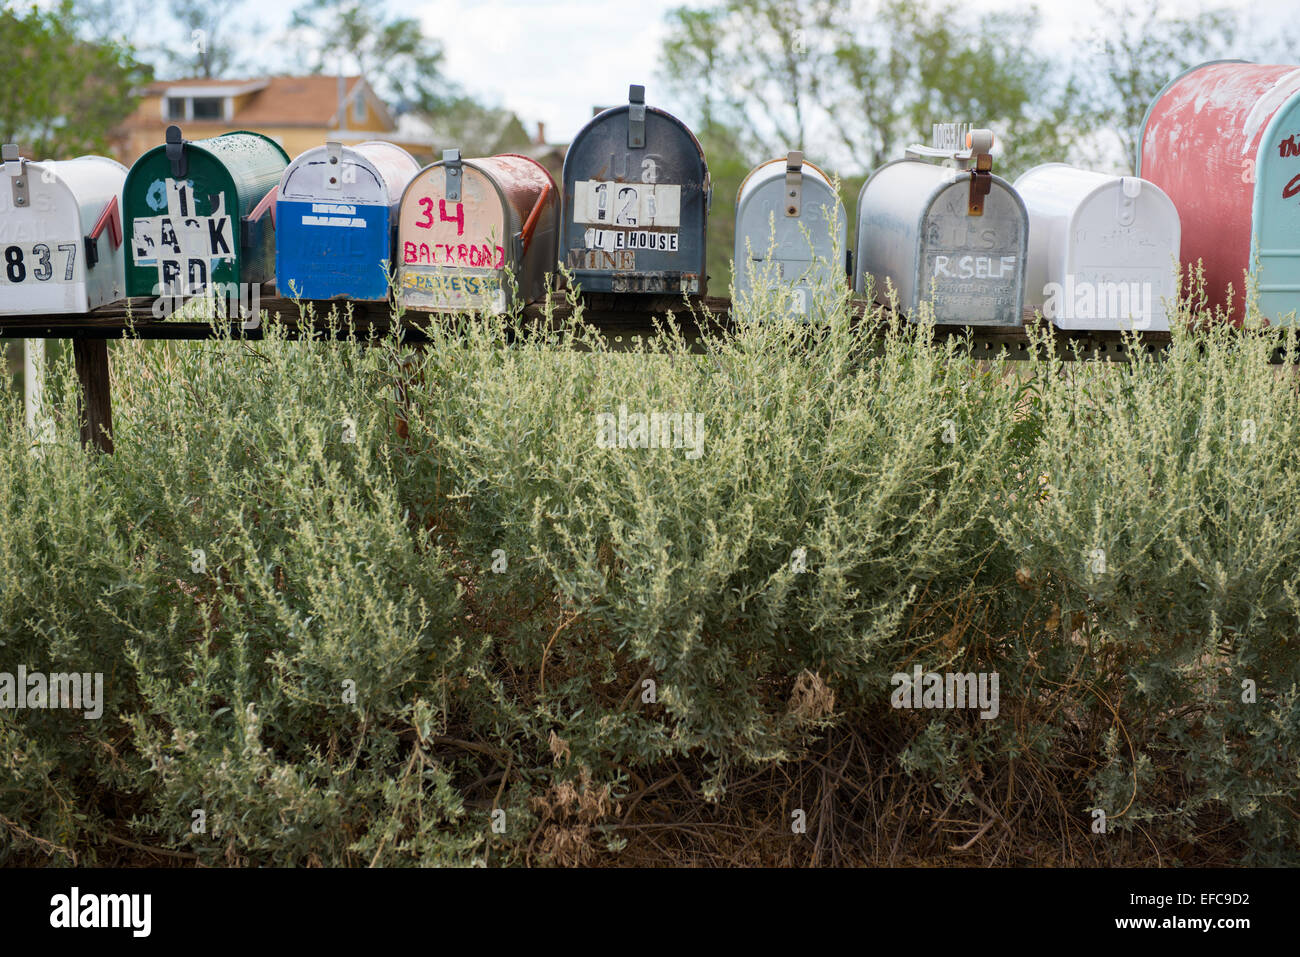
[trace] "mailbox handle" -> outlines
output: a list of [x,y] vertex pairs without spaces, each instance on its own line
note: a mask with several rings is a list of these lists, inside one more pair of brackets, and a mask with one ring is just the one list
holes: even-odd
[[256,222],[269,211],[273,228],[276,223],[276,201],[278,197],[278,183],[263,198],[247,217],[249,222]]
[[548,181],[544,187],[535,205],[523,225],[520,233],[523,245],[522,252],[526,253],[532,239],[542,209],[552,189],[552,183]]
[[171,165],[173,178],[179,179],[187,174],[187,163],[184,151],[185,142],[179,126],[172,125],[167,127],[165,134],[165,148],[166,156]]
[[645,94],[645,86],[633,84],[629,89],[629,95],[628,148],[644,148],[646,144],[645,137],[645,121],[646,117]]
[[117,197],[113,196],[107,204],[87,237],[93,242],[97,241],[100,235],[107,229],[112,247],[115,249],[121,246],[123,238],[121,216]]

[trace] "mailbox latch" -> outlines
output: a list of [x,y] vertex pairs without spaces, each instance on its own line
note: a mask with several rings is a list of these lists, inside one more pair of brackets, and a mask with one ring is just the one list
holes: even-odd
[[173,179],[181,179],[187,175],[187,163],[184,151],[185,142],[182,136],[182,130],[177,126],[173,125],[167,127],[165,134],[165,146],[166,156],[171,166]]
[[792,218],[800,216],[802,193],[802,176],[803,154],[801,150],[789,151],[787,158],[785,182],[786,186],[785,209],[785,216]]
[[332,168],[327,171],[326,182],[326,189],[337,190],[341,189],[342,143],[335,141],[326,141],[325,146],[328,158],[328,165]]
[[443,164],[446,170],[445,185],[446,197],[448,201],[460,201],[463,175],[462,156],[459,148],[443,150]]
[[988,153],[977,156],[975,168],[970,171],[970,181],[968,201],[968,216],[982,216],[984,212],[985,199],[991,191],[991,172],[992,158]]
[[633,84],[629,89],[628,138],[628,148],[645,148],[645,120],[646,116],[645,95],[645,86]]
[[1132,226],[1136,216],[1136,208],[1137,200],[1141,190],[1141,180],[1136,177],[1125,176],[1120,178],[1121,188],[1118,200],[1117,218],[1119,226]]
[[4,144],[0,149],[0,158],[3,162],[5,172],[10,178],[14,206],[24,208],[28,206],[29,199],[28,184],[28,174],[26,168],[26,162],[20,158],[18,146],[14,144]]

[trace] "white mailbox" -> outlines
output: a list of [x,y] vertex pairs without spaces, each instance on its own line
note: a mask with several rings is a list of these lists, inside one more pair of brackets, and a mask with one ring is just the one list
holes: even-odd
[[71,160],[36,162],[20,157],[17,145],[5,144],[2,155],[4,176],[0,177],[0,315],[80,314],[125,297],[124,257],[122,245],[121,194],[127,168],[107,157],[85,156]]
[[834,273],[842,268],[848,222],[838,194],[822,169],[804,161],[802,151],[792,151],[784,158],[771,159],[752,170],[740,186],[737,202],[735,261],[735,290],[738,304],[751,297],[755,285],[782,286],[789,288],[788,315],[807,315],[816,293],[832,288]]
[[1170,198],[1155,184],[1137,177],[1109,175],[1051,162],[1033,168],[1021,175],[1014,184],[1027,208],[1030,226],[1026,276],[1025,304],[1064,329],[1169,329],[1169,313],[1177,310],[1176,280],[1181,237],[1179,214]]

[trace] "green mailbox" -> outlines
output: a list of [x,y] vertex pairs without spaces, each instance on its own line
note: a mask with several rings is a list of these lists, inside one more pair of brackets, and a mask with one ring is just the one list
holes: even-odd
[[244,284],[260,284],[274,277],[274,227],[271,213],[279,180],[290,160],[279,144],[256,132],[237,131],[193,142],[183,140],[179,127],[169,126],[163,144],[146,151],[131,167],[124,185],[124,230],[128,239],[126,254],[126,283],[128,296],[190,297],[244,289]]

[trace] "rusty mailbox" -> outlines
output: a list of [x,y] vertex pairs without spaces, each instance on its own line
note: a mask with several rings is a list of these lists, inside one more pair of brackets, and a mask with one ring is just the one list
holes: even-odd
[[576,284],[586,291],[625,293],[706,293],[705,252],[707,213],[711,197],[709,174],[701,146],[691,131],[670,113],[646,105],[644,86],[632,85],[628,104],[602,111],[579,132],[570,147],[563,166],[564,208],[560,250]]
[[1030,227],[1025,302],[1063,329],[1169,329],[1169,313],[1177,310],[1177,266],[1180,237],[1180,216],[1168,196],[1154,184],[1136,177],[1104,174],[1059,163],[1047,163],[1028,170],[1014,184],[1028,210]]
[[165,143],[147,151],[132,165],[124,186],[124,214],[127,243],[126,271],[128,295],[182,297],[210,294],[217,288],[261,283],[274,278],[274,235],[271,211],[277,186],[290,159],[281,147],[269,138],[254,132],[237,131],[194,142],[184,140],[180,128],[173,125],[166,130]]
[[932,146],[910,146],[906,158],[878,168],[864,184],[858,201],[856,291],[865,294],[870,283],[872,294],[879,302],[888,302],[887,281],[896,290],[900,310],[915,319],[923,303],[931,303],[935,323],[972,325],[1019,325],[1022,321],[1028,219],[1024,204],[1010,184],[991,172],[992,132],[970,129],[964,124],[937,124]]
[[847,229],[845,209],[832,183],[820,168],[805,161],[801,151],[790,151],[786,157],[769,160],[752,170],[741,184],[737,200],[735,261],[735,294],[740,304],[753,294],[754,286],[781,284],[789,289],[788,314],[807,315],[817,292],[831,288],[834,273],[842,268]]
[[21,157],[17,145],[5,144],[2,150],[3,174],[0,184],[0,315],[82,313],[125,297],[124,263],[120,197],[127,170],[123,165],[107,157],[85,156],[71,160],[36,162]]
[[1300,67],[1292,65],[1260,65],[1238,61],[1216,61],[1190,69],[1167,84],[1147,110],[1139,143],[1138,174],[1167,192],[1181,217],[1181,260],[1188,271],[1203,262],[1209,305],[1223,306],[1229,284],[1234,290],[1232,319],[1239,320],[1244,316],[1243,299],[1248,273],[1258,293],[1260,314],[1269,319],[1293,322],[1300,307]]
[[555,270],[557,221],[560,205],[558,191],[552,177],[541,164],[525,156],[506,154],[486,158],[462,159],[458,149],[445,150],[443,160],[422,169],[406,187],[400,205],[397,245],[399,256],[396,291],[399,303],[406,309],[437,312],[504,311],[517,301],[526,303],[545,296],[547,275]]
[[275,209],[276,251],[276,285],[280,294],[320,300],[345,297],[361,300],[384,300],[388,297],[390,271],[395,270],[393,243],[397,225],[397,209],[404,189],[419,170],[419,163],[405,150],[389,142],[373,141],[347,146],[332,141],[302,153],[285,169],[279,185]]

